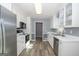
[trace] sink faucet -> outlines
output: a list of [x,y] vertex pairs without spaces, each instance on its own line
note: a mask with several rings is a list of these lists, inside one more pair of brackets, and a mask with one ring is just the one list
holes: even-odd
[[61,26],[57,29],[57,31],[59,35],[64,36],[64,28],[65,27]]

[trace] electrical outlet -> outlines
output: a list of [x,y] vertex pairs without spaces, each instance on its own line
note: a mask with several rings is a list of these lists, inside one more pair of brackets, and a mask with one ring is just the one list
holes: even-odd
[[72,30],[71,29],[70,34],[72,34]]

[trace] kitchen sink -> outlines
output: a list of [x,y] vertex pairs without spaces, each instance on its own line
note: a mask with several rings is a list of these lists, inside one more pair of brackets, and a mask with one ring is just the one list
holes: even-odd
[[55,34],[53,35],[56,36],[60,36],[65,37],[65,35]]

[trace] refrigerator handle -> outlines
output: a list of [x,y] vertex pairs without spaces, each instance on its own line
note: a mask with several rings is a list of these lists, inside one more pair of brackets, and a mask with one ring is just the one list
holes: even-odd
[[6,53],[5,52],[5,32],[3,19],[2,20],[1,24],[2,34],[2,54]]
[[0,48],[1,49],[0,53],[2,53],[2,48],[3,50],[2,46],[3,48],[2,41],[3,43],[2,39],[3,41],[2,33],[2,29],[1,18],[0,20],[0,31],[1,29],[0,34],[1,35],[0,40],[1,45]]
[[4,44],[3,33],[3,29],[2,24],[1,22],[1,26],[2,34],[2,55],[4,52]]

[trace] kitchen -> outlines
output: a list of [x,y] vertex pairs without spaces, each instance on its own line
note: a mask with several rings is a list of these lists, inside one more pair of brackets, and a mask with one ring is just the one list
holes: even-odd
[[[41,8],[42,8],[42,13],[43,14],[39,14],[40,12],[37,14],[36,15],[35,9],[33,3],[1,3],[0,6],[0,10],[1,12],[2,10],[1,8],[5,7],[7,9],[11,12],[16,15],[16,27],[15,27],[17,31],[17,34],[14,35],[16,35],[15,37],[16,39],[17,37],[15,46],[17,45],[16,49],[18,50],[14,52],[17,53],[12,55],[22,56],[24,56],[20,54],[25,50],[23,49],[25,49],[29,50],[33,48],[34,44],[30,43],[33,42],[37,41],[36,40],[36,23],[40,23],[44,24],[42,26],[42,30],[40,29],[41,27],[39,28],[42,32],[41,37],[42,37],[42,41],[44,42],[48,41],[46,42],[49,42],[50,46],[51,47],[54,54],[54,55],[51,56],[79,56],[79,50],[78,52],[79,48],[79,25],[78,20],[79,22],[78,18],[79,19],[78,13],[79,15],[79,3],[42,3],[42,7],[38,7]],[[1,16],[2,14],[0,11]],[[3,51],[5,52],[4,54],[7,52]],[[1,54],[1,49],[0,52]],[[38,5],[40,5],[39,3]],[[41,10],[40,8],[39,10]],[[1,21],[1,17],[0,19]],[[1,42],[0,44],[2,44]],[[45,56],[44,54],[43,56]],[[8,50],[7,51],[8,53]]]

